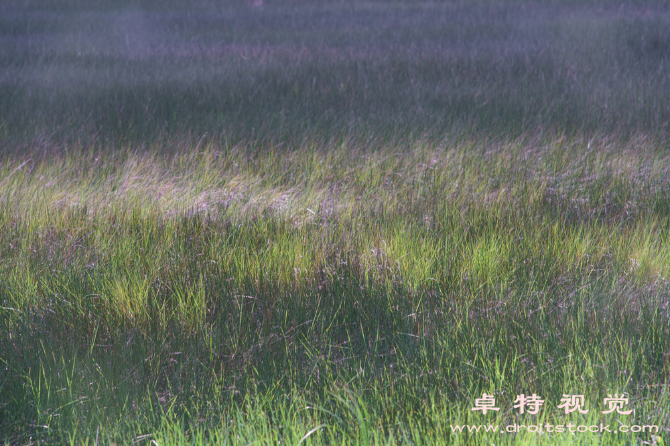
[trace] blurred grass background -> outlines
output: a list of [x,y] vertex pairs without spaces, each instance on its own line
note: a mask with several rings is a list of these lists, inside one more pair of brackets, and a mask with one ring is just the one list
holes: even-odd
[[481,134],[516,137],[539,128],[561,133],[666,134],[670,111],[668,70],[670,35],[666,2],[551,2],[547,1],[413,2],[259,2],[69,2],[3,2],[0,20],[2,77],[0,81],[0,124],[4,143],[109,145],[144,144],[161,137],[210,135],[236,142],[253,134],[256,139],[298,143],[315,135],[327,139],[346,135],[361,138],[428,134],[438,138],[446,132],[465,129]]

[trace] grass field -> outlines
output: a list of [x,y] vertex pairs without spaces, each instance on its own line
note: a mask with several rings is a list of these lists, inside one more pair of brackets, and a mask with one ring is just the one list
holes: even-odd
[[[665,2],[479,0],[432,2],[384,1],[147,2],[7,0],[0,5],[0,441],[10,445],[41,444],[294,444],[670,444],[670,13]],[[521,394],[545,400],[537,415],[515,406]],[[583,410],[565,413],[564,397],[583,395]],[[476,411],[486,394],[494,397],[497,411]],[[617,411],[609,402],[624,397]]]

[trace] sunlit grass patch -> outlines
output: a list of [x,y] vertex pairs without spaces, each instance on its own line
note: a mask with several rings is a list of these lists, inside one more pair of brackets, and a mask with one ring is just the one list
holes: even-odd
[[[611,392],[628,392],[648,420],[667,422],[655,407],[662,394],[651,389],[667,375],[666,335],[667,301],[666,211],[656,205],[667,193],[663,168],[638,173],[664,155],[645,146],[638,155],[614,144],[598,143],[599,156],[580,155],[581,141],[547,141],[531,152],[521,150],[529,140],[419,143],[409,152],[366,151],[343,146],[316,150],[311,142],[291,151],[249,156],[246,148],[227,148],[211,142],[192,153],[166,155],[152,150],[102,155],[76,153],[27,161],[6,157],[2,212],[4,348],[6,406],[52,430],[91,438],[101,425],[108,438],[139,439],[135,431],[150,429],[156,442],[182,438],[301,438],[322,423],[305,441],[406,443],[420,437],[438,439],[451,421],[475,422],[468,405],[485,390],[505,398],[526,388],[554,399],[567,392],[583,392],[594,402]],[[289,391],[328,412],[294,414],[276,431],[278,412],[241,416],[244,398],[255,398],[261,388],[271,401]],[[325,391],[342,382],[357,383],[351,400],[348,393]],[[445,416],[429,415],[428,401],[445,408]],[[422,413],[431,423],[415,425],[411,413]],[[518,433],[502,441],[535,441]],[[130,412],[129,419],[115,418],[116,409]],[[338,400],[349,412],[335,412]],[[216,401],[230,401],[230,412]]]

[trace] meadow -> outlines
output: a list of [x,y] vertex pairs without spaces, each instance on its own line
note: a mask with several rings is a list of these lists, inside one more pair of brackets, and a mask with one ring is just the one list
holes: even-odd
[[[670,11],[662,1],[475,0],[471,1],[216,1],[6,0],[0,6],[0,441],[7,445],[396,444],[670,444]],[[537,414],[514,407],[520,394],[545,400]],[[565,413],[564,397],[583,395],[583,409]],[[476,411],[486,394],[494,397],[497,410]],[[576,426],[599,426],[596,432],[578,432]],[[607,401],[625,397],[617,411]]]

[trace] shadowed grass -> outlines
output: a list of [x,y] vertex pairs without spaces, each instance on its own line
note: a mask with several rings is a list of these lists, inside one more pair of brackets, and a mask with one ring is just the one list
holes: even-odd
[[270,0],[258,7],[241,2],[170,3],[133,5],[123,2],[104,1],[73,6],[73,1],[52,2],[31,8],[15,1],[5,2],[0,20],[2,75],[0,79],[0,134],[7,149],[28,144],[44,147],[148,145],[156,140],[187,136],[196,141],[205,133],[238,142],[252,137],[275,144],[299,142],[317,133],[326,139],[350,136],[363,143],[370,137],[386,140],[428,133],[438,138],[446,132],[468,130],[494,137],[517,137],[543,127],[557,132],[617,134],[625,138],[643,133],[667,136],[668,110],[669,17],[665,3],[653,1],[624,3],[527,1],[495,2],[350,2],[305,4]]

